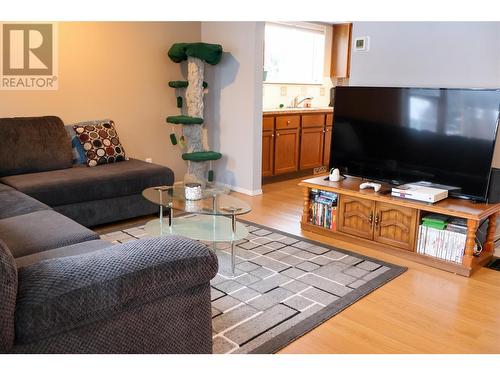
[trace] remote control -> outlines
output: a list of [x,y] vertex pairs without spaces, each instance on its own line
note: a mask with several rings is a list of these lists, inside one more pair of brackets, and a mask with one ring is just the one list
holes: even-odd
[[361,183],[359,187],[361,188],[359,189],[373,188],[375,192],[378,192],[381,188],[381,184],[373,182],[363,182],[365,183]]

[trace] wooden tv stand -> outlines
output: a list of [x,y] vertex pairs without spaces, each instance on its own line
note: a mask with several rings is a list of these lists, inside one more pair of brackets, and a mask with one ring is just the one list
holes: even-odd
[[[398,198],[386,193],[376,193],[371,189],[359,190],[362,179],[350,177],[338,182],[327,181],[324,176],[303,180],[299,185],[304,188],[303,197],[303,212],[301,220],[302,229],[356,243],[399,256],[434,267],[465,276],[470,276],[473,271],[488,263],[492,257],[494,249],[494,238],[496,221],[500,211],[500,204],[493,204],[475,203],[465,200],[453,198],[449,198],[433,204]],[[422,216],[428,213],[437,213],[466,219],[468,228],[464,257],[462,263],[448,261],[422,254],[416,252],[418,229]],[[336,230],[327,229],[310,223],[310,189],[316,189],[338,193],[337,214],[337,226]],[[476,235],[480,222],[489,218],[486,240],[483,245],[483,250],[479,256],[473,256]],[[383,186],[381,191],[389,187]]]

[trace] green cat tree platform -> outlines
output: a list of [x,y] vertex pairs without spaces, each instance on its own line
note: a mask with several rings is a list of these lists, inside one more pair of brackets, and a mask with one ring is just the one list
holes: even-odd
[[203,123],[203,119],[198,117],[193,117],[182,115],[177,115],[175,116],[170,116],[166,118],[166,122],[169,123],[173,124],[190,125],[199,125]]
[[212,151],[200,151],[202,152],[198,152],[186,153],[182,154],[182,159],[188,161],[202,162],[203,161],[212,161],[219,160],[222,156],[222,154],[218,152]]
[[[178,81],[169,81],[168,85],[172,88],[184,88],[188,87],[189,84],[188,81],[176,80]],[[204,81],[203,80],[202,86],[203,88],[207,88],[208,87],[208,83]]]

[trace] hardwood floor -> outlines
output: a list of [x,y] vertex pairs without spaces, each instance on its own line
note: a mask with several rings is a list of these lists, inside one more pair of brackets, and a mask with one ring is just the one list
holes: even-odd
[[356,303],[283,349],[280,353],[500,353],[500,272],[482,268],[469,279],[360,246],[301,231],[299,222],[302,208],[302,191],[297,185],[300,179],[264,185],[262,196],[251,197],[241,194],[233,193],[252,205],[252,212],[241,217],[247,220],[383,260],[408,267],[408,271]]
[[[299,179],[263,185],[264,195],[252,197],[242,194],[232,193],[252,205],[252,211],[241,218],[280,230],[298,235],[396,264],[408,267],[407,272],[362,299],[283,349],[280,353],[500,353],[500,272],[482,268],[469,278],[456,275],[353,244],[306,232],[301,232],[299,223],[302,209],[302,190],[297,186]],[[100,233],[123,228],[123,222],[115,225],[97,228]],[[138,221],[129,221],[128,226],[140,225]]]

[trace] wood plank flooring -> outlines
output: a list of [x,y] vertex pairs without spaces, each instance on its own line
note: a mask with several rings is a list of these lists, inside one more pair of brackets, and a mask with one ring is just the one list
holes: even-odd
[[356,303],[283,349],[280,353],[500,353],[500,272],[484,268],[475,273],[470,279],[439,270],[360,246],[301,231],[299,223],[302,209],[302,191],[297,185],[300,179],[263,185],[263,196],[251,197],[241,194],[237,195],[252,204],[252,212],[241,217],[267,226],[387,261],[408,267],[408,271]]
[[[297,185],[300,179],[263,185],[264,195],[254,197],[233,193],[252,205],[252,212],[241,217],[247,220],[386,261],[408,267],[408,271],[356,303],[283,349],[280,353],[500,353],[500,272],[482,268],[470,278],[455,275],[357,245],[302,231],[299,224],[302,207],[302,191]],[[98,228],[101,232],[110,231],[111,226]]]

